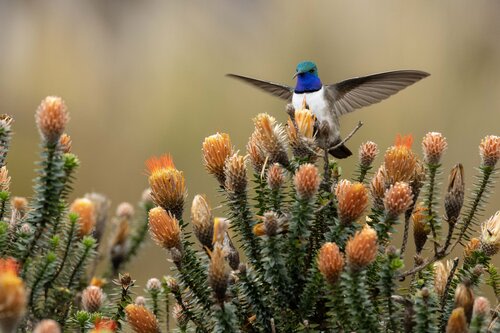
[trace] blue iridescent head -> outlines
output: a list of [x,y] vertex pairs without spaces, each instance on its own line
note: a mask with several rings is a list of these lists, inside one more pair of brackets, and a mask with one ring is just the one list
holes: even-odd
[[321,89],[322,85],[321,80],[319,79],[317,67],[315,63],[310,61],[303,61],[298,64],[296,69],[296,73],[294,74],[294,78],[297,77],[297,83],[295,89],[295,93],[313,92]]

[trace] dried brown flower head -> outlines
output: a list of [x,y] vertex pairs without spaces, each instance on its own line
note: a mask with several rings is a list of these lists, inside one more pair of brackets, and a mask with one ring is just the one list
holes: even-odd
[[126,306],[125,310],[127,321],[130,326],[134,332],[139,333],[159,333],[160,331],[159,325],[157,319],[153,313],[149,311],[146,307],[139,305],[134,304],[130,304]]
[[267,172],[267,183],[270,189],[274,191],[278,191],[284,184],[285,180],[285,171],[283,167],[279,164],[277,163],[273,163],[269,168]]
[[386,173],[386,182],[393,184],[400,181],[409,183],[414,179],[417,162],[417,158],[416,157],[411,149],[413,138],[410,136],[403,137],[399,136],[396,140],[396,144],[387,150],[384,157],[384,162]]
[[376,172],[373,177],[370,183],[370,192],[373,202],[374,208],[381,210],[384,208],[383,200],[385,195],[386,188],[385,184],[386,184],[385,166],[381,165]]
[[467,322],[470,322],[472,316],[472,312],[474,303],[474,294],[470,282],[467,281],[466,283],[460,283],[457,287],[455,291],[455,308],[463,308],[466,319],[467,317]]
[[403,182],[396,182],[395,184],[391,185],[389,189],[386,191],[384,201],[384,207],[386,212],[390,217],[395,218],[401,214],[405,212],[412,206],[413,202],[413,196],[411,187],[407,183]]
[[89,312],[98,312],[102,306],[105,299],[105,295],[100,287],[94,286],[89,286],[83,290],[82,295],[82,305],[83,309]]
[[453,310],[449,318],[446,330],[446,333],[468,333],[468,326],[463,308],[459,307]]
[[254,131],[251,136],[247,145],[247,151],[249,155],[252,165],[256,174],[260,174],[263,170],[264,166],[266,162],[266,157],[264,152],[259,141],[259,137],[258,132]]
[[55,321],[51,319],[46,319],[42,320],[36,325],[34,330],[33,333],[61,333],[61,330],[59,324]]
[[216,299],[219,303],[223,303],[225,298],[226,290],[227,289],[230,270],[227,264],[225,257],[226,256],[221,245],[216,244],[213,251],[210,254],[210,259],[211,257],[208,273],[208,280],[209,284],[213,291]]
[[9,176],[8,171],[6,166],[2,166],[0,169],[0,191],[5,192],[9,192],[10,185],[11,181],[11,177]]
[[376,157],[379,152],[377,144],[371,141],[367,141],[367,142],[362,143],[359,149],[359,162],[362,167],[368,167],[372,164]]
[[160,246],[166,249],[179,248],[181,247],[181,237],[180,239],[181,232],[178,220],[169,212],[168,212],[161,207],[155,207],[149,211],[149,232],[152,239]]
[[453,167],[450,173],[448,181],[448,186],[444,201],[446,216],[450,224],[451,223],[455,223],[459,216],[464,200],[465,185],[464,180],[464,173],[462,164],[458,164]]
[[358,182],[352,183],[349,180],[343,179],[338,184],[335,189],[335,193],[338,203],[338,210],[341,223],[345,224],[349,224],[355,221],[362,216],[368,205],[368,191],[364,185]]
[[246,170],[246,157],[236,154],[229,156],[226,160],[224,169],[225,179],[225,187],[227,191],[238,194],[245,193],[247,185]]
[[442,298],[444,294],[448,278],[451,270],[453,266],[453,261],[449,260],[445,262],[441,261],[434,262],[434,289],[439,298]]
[[272,211],[269,211],[264,213],[263,220],[264,230],[266,235],[270,237],[274,236],[278,234],[280,224],[279,222],[279,218],[277,213]]
[[482,165],[493,168],[496,164],[500,157],[500,136],[490,135],[482,139],[479,146],[481,159],[482,161]]
[[146,163],[149,173],[149,182],[151,189],[151,196],[155,204],[171,212],[176,216],[180,216],[182,212],[184,201],[186,195],[185,180],[183,172],[176,169],[170,155],[162,155],[164,156],[150,158]]
[[211,209],[204,195],[196,195],[193,200],[191,208],[191,221],[193,226],[193,230],[197,238],[203,246],[212,249],[213,231],[214,230],[213,219]]
[[63,153],[71,153],[72,146],[72,142],[71,138],[68,134],[64,133],[63,133],[59,139],[59,144]]
[[310,200],[315,195],[319,188],[320,183],[320,179],[319,174],[317,167],[312,164],[304,164],[299,167],[298,171],[294,174],[294,183],[297,194],[300,199]]
[[481,224],[481,235],[480,239],[481,243],[481,249],[487,256],[492,256],[499,252],[500,248],[500,211],[498,211],[486,221]]
[[413,230],[414,240],[417,254],[422,251],[425,244],[431,231],[430,227],[427,222],[428,216],[426,213],[426,209],[422,204],[417,206],[414,210],[412,214]]
[[60,137],[63,133],[66,125],[69,120],[69,117],[65,103],[60,97],[48,96],[41,103],[36,112],[35,118],[40,133],[43,140],[52,145],[57,143]]
[[19,267],[14,258],[0,258],[0,331],[9,332],[13,332],[24,315],[26,308],[26,297],[27,295],[23,280],[18,275]]
[[447,146],[446,138],[442,134],[438,132],[428,132],[424,137],[422,141],[422,145],[424,160],[426,163],[435,165],[439,164],[443,153],[446,150]]
[[375,260],[378,250],[377,241],[378,239],[376,231],[368,225],[366,223],[362,229],[355,234],[347,243],[345,251],[348,265],[351,269],[356,270],[363,269]]
[[225,177],[224,170],[225,162],[228,157],[233,154],[233,149],[229,135],[225,133],[217,133],[205,138],[202,147],[202,149],[205,167],[208,172],[209,173],[215,176],[219,183],[224,187],[225,181]]
[[275,118],[265,113],[262,113],[257,115],[254,119],[256,138],[259,145],[269,158],[269,163],[279,163],[283,165],[288,165],[287,146],[286,138],[283,127],[282,125],[276,122]]
[[81,237],[88,235],[92,232],[94,228],[96,223],[95,214],[95,210],[92,201],[86,198],[79,198],[74,200],[70,207],[70,212],[78,214],[79,218],[78,217],[79,233]]
[[332,284],[336,283],[344,267],[344,259],[338,247],[335,243],[328,242],[323,244],[319,251],[318,258],[318,267],[323,276],[328,283]]

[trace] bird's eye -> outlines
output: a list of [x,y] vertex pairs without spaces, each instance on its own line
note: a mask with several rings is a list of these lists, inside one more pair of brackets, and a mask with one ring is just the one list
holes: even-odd
[[314,73],[314,69],[310,69],[312,70],[309,70],[309,73]]

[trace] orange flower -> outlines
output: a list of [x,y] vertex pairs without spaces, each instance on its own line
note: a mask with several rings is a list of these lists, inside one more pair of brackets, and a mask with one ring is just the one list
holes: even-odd
[[328,283],[333,284],[337,281],[344,267],[344,259],[338,247],[335,243],[328,242],[324,243],[320,249],[318,256],[318,267],[325,279]]
[[94,206],[91,200],[84,198],[77,198],[72,204],[70,208],[70,212],[78,214],[79,218],[78,219],[78,223],[80,228],[79,233],[81,237],[88,235],[92,232],[94,228],[96,223]]
[[368,141],[360,145],[359,152],[359,162],[361,166],[365,167],[369,167],[373,162],[379,152],[377,144],[371,141]]
[[226,190],[232,193],[240,194],[245,192],[247,184],[246,169],[246,158],[236,153],[226,159],[224,170],[225,180],[225,186]]
[[320,182],[319,174],[317,167],[312,164],[302,164],[299,168],[294,177],[294,183],[295,187],[298,197],[302,199],[309,200],[314,196],[319,188]]
[[479,147],[480,151],[480,155],[482,160],[482,165],[490,167],[494,167],[500,158],[500,136],[489,135],[482,139]]
[[193,230],[197,238],[204,247],[212,248],[213,230],[214,230],[211,209],[204,195],[196,195],[193,200],[191,208],[191,221],[193,226]]
[[412,135],[404,137],[398,136],[396,140],[396,144],[387,150],[384,157],[384,163],[386,171],[387,181],[393,184],[394,182],[403,181],[409,183],[414,179],[416,166],[417,166],[417,160],[411,149],[411,145],[413,140],[411,136]]
[[283,165],[288,165],[289,162],[286,150],[287,144],[285,134],[282,125],[276,122],[275,118],[265,113],[262,113],[257,115],[254,119],[256,138],[260,146],[267,154],[270,163],[279,163]]
[[384,206],[387,213],[389,217],[395,218],[409,209],[413,202],[413,196],[411,187],[407,183],[403,182],[397,182],[389,188],[386,192],[384,200]]
[[42,320],[36,325],[34,330],[33,333],[60,333],[61,331],[59,324],[55,321],[51,319],[46,319]]
[[170,155],[164,155],[160,157],[153,157],[147,160],[146,164],[149,170],[149,183],[152,191],[151,196],[155,204],[159,205],[166,210],[172,211],[178,217],[182,212],[186,192],[185,185],[185,179],[182,171],[176,170]]
[[18,275],[18,265],[14,258],[10,258],[6,259],[0,259],[0,331],[10,332],[15,330],[20,320],[24,315],[26,308],[26,292],[24,284],[22,280]]
[[180,236],[181,232],[178,221],[171,213],[166,211],[161,207],[155,207],[149,211],[149,232],[152,239],[160,246],[166,249],[176,248],[180,248],[181,242]]
[[340,181],[335,189],[335,193],[337,198],[338,204],[339,217],[342,224],[349,224],[357,220],[364,212],[368,204],[368,192],[364,185],[358,182],[352,183],[348,180],[344,179]]
[[217,133],[205,138],[203,144],[202,149],[204,160],[205,167],[209,173],[215,176],[221,185],[224,185],[225,180],[224,171],[224,167],[226,159],[233,153],[233,149],[229,135],[225,133]]
[[134,304],[130,304],[126,306],[125,310],[127,321],[130,326],[134,332],[139,333],[159,333],[160,331],[159,325],[157,319],[153,313],[149,311],[146,307]]
[[366,224],[365,224],[361,231],[358,231],[347,243],[345,252],[346,252],[347,261],[350,268],[356,270],[363,269],[374,261],[377,255],[378,250],[377,241],[378,239],[376,231]]
[[446,150],[447,146],[446,138],[440,133],[436,132],[428,132],[424,137],[422,141],[422,146],[424,157],[425,162],[431,164],[439,164],[442,154]]
[[64,102],[60,97],[48,96],[41,103],[36,112],[35,118],[40,133],[43,139],[49,144],[56,144],[63,133],[66,125],[69,120],[69,116],[67,112],[67,108]]

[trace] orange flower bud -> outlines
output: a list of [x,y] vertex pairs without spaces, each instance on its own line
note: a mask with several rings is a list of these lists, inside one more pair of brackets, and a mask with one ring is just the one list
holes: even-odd
[[377,255],[378,250],[377,241],[378,239],[376,231],[368,225],[364,225],[361,231],[358,231],[347,243],[345,252],[348,264],[350,268],[356,270],[363,269],[374,261]]
[[318,256],[318,267],[323,276],[328,283],[333,284],[337,281],[344,267],[344,259],[338,247],[335,243],[328,242],[324,243],[320,249]]
[[166,249],[176,248],[180,248],[181,244],[180,236],[181,232],[178,221],[171,213],[166,211],[161,207],[155,207],[149,211],[149,232],[152,239],[160,246]]
[[69,116],[67,112],[67,108],[63,100],[59,97],[49,96],[42,101],[36,112],[35,118],[40,133],[43,139],[49,144],[56,144],[63,133],[66,125],[69,120]]
[[84,198],[79,198],[74,201],[70,207],[70,212],[78,214],[79,217],[78,222],[80,228],[79,233],[81,237],[88,235],[92,232],[94,228],[96,223],[94,206],[91,200]]
[[344,224],[349,224],[355,221],[360,217],[361,217],[368,205],[368,192],[366,188],[363,184],[358,182],[352,183],[348,180],[343,179],[338,184],[335,190],[336,197],[338,202],[338,208],[340,221]]

